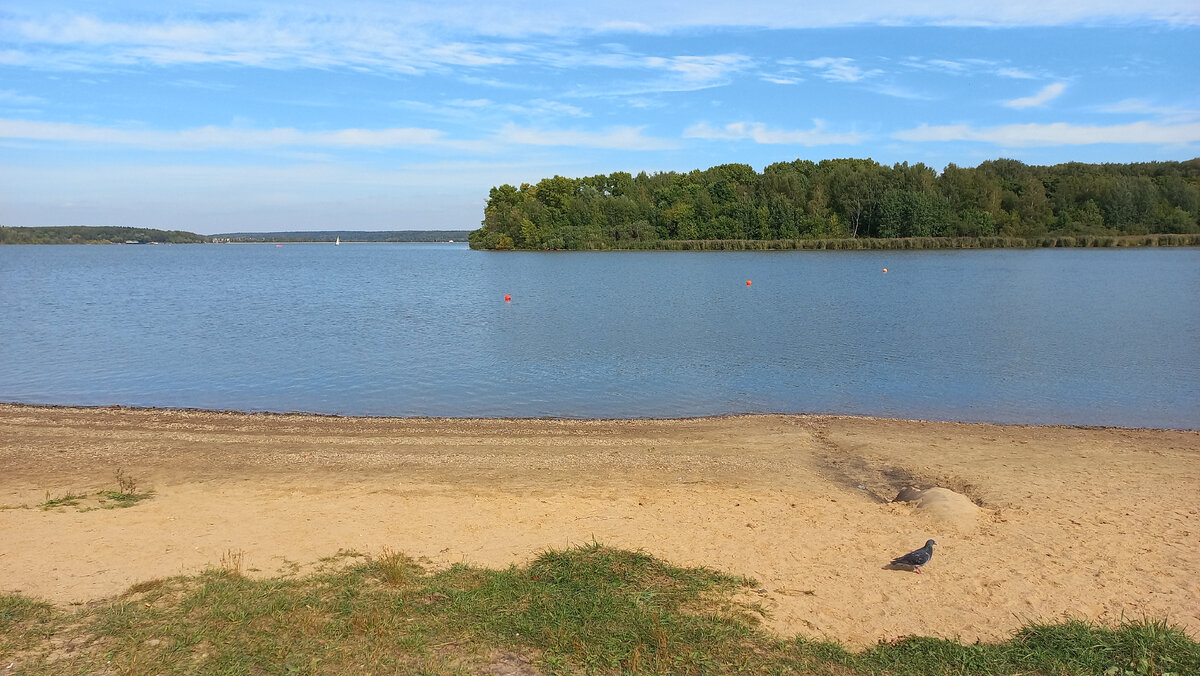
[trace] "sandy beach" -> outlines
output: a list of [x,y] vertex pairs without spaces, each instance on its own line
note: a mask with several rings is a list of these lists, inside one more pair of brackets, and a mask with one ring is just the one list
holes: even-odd
[[[544,550],[592,542],[647,552],[676,564],[707,566],[757,579],[768,627],[784,635],[825,636],[856,646],[912,634],[985,641],[1004,638],[1025,621],[1081,617],[1113,624],[1123,618],[1165,618],[1200,637],[1200,432],[1007,426],[816,416],[750,416],[680,420],[598,421],[351,418],[112,408],[88,409],[0,405],[0,589],[67,605],[112,597],[136,582],[199,571],[238,551],[251,575],[300,574],[342,549],[371,554],[389,546],[436,568],[462,562],[495,568],[526,562]],[[154,497],[126,509],[38,508],[47,498],[115,489],[118,469]],[[919,573],[885,568],[889,560],[932,539],[938,542],[932,562]],[[906,486],[953,490],[927,493],[923,502],[890,502]]]

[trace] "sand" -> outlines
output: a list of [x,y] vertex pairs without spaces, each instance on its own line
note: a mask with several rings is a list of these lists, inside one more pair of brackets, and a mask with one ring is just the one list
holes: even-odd
[[[113,597],[135,582],[200,571],[236,551],[253,575],[300,574],[341,549],[371,554],[388,547],[422,559],[432,569],[461,562],[494,568],[527,562],[542,551],[593,542],[643,551],[680,565],[703,565],[756,578],[768,628],[783,634],[833,638],[855,647],[914,633],[971,641],[1004,639],[1024,622],[1077,617],[1108,623],[1143,617],[1166,618],[1200,637],[1200,432],[1007,426],[834,417],[756,416],[656,421],[467,420],[356,418],[108,408],[88,409],[0,405],[0,570],[0,589],[67,605]],[[45,497],[115,488],[118,468],[155,496],[126,510],[37,509]],[[920,574],[885,568],[889,561],[933,538],[939,546]],[[914,502],[889,502],[906,486],[945,488]]]

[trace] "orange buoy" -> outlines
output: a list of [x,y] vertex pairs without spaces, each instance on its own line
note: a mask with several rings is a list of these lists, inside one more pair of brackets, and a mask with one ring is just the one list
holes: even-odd
[[504,297],[505,302],[511,302],[511,296],[510,294],[506,294]]
[[747,280],[746,283],[747,286],[751,286],[752,283],[751,280]]
[[885,275],[888,271],[888,269],[887,268],[883,268],[882,271]]

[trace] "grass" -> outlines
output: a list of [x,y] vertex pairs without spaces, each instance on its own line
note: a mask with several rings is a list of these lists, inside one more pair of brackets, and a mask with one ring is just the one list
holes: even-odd
[[966,645],[939,639],[911,637],[855,653],[831,642],[781,638],[761,629],[759,608],[738,600],[753,581],[702,568],[679,568],[642,553],[591,545],[563,551],[548,551],[527,566],[496,570],[459,566],[430,574],[404,555],[387,550],[377,557],[344,557],[346,565],[295,578],[249,579],[224,566],[201,574],[140,583],[115,600],[68,612],[17,596],[0,596],[0,657],[20,674],[253,674],[376,673],[455,674],[480,673],[710,674],[953,675],[1022,674],[1113,676],[1200,673],[1200,644],[1164,622],[1144,620],[1109,629],[1078,621],[1027,626],[1003,643]]
[[[46,490],[45,499],[38,507],[44,511],[69,507],[73,507],[82,512],[91,511],[98,509],[113,509],[130,507],[153,496],[153,490],[137,492],[137,481],[125,473],[123,469],[118,468],[115,473],[117,488],[113,490],[103,490],[85,494],[76,494],[69,491],[64,495],[52,498],[50,490]],[[20,508],[27,507],[23,504]]]
[[46,490],[45,500],[39,507],[43,510],[66,507],[78,507],[80,502],[89,496],[76,494],[69,491],[64,495],[52,499],[50,490]]
[[385,583],[393,585],[403,585],[422,572],[421,568],[413,562],[410,558],[403,554],[384,547],[379,557],[375,558],[374,565],[380,577]]

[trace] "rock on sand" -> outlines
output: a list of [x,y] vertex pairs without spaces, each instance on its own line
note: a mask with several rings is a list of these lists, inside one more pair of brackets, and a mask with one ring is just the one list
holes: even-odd
[[937,487],[922,490],[914,487],[902,489],[893,501],[911,503],[918,510],[940,520],[948,521],[965,530],[973,530],[983,510],[965,496],[947,488]]

